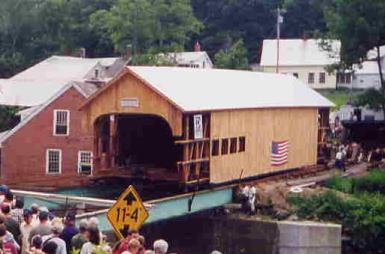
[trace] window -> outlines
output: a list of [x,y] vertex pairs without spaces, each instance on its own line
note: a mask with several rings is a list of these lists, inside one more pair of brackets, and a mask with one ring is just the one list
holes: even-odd
[[231,138],[230,141],[230,153],[236,153],[237,151],[237,138]]
[[69,110],[54,110],[54,135],[65,135],[63,136],[69,135],[69,117],[70,113]]
[[314,84],[314,82],[315,74],[313,73],[309,73],[308,76],[308,84]]
[[219,154],[219,140],[213,140],[212,143],[212,156],[218,156]]
[[88,151],[79,151],[78,156],[78,173],[81,174],[91,174],[92,172],[92,152]]
[[49,174],[60,174],[61,172],[61,166],[62,158],[62,154],[60,149],[48,149],[46,153],[46,173]]
[[243,137],[239,137],[239,152],[244,152],[245,150],[246,144],[246,140],[244,136]]
[[293,76],[297,78],[299,77],[299,74],[297,73],[293,73]]
[[321,84],[325,84],[326,80],[326,76],[325,72],[321,72],[320,74],[319,72],[319,83]]
[[222,139],[222,143],[221,152],[222,155],[228,154],[229,143],[228,139]]

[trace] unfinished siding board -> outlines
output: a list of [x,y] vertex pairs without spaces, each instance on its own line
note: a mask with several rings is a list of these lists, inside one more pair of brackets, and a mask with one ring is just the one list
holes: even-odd
[[[117,80],[115,84],[106,89],[95,98],[91,104],[86,105],[83,109],[85,116],[85,123],[83,126],[91,130],[96,119],[100,116],[115,113],[150,114],[160,116],[167,121],[171,128],[174,136],[180,136],[182,133],[182,113],[177,108],[164,98],[148,87],[140,80],[134,77],[127,72],[124,76]],[[137,99],[139,105],[136,107],[132,106],[128,107],[122,107],[121,102],[125,99]]]
[[[269,109],[258,109],[242,110],[220,111],[211,113],[211,140],[245,136],[246,140],[246,148],[244,152],[230,153],[226,155],[212,156],[210,162],[210,182],[215,183],[219,183],[238,179],[242,174],[242,178],[254,176],[261,174],[268,173],[309,165],[315,164],[317,157],[317,118],[318,110],[315,108],[273,108]],[[281,141],[288,139],[290,143],[288,163],[278,167],[274,167],[270,165],[270,161],[271,145],[272,141]]]

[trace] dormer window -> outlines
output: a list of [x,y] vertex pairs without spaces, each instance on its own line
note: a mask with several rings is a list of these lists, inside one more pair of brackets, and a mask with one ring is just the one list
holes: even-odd
[[68,110],[54,110],[54,119],[53,134],[56,136],[68,136],[69,134],[70,113],[70,111]]

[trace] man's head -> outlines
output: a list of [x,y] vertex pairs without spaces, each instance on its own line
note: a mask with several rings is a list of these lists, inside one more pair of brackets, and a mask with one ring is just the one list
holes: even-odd
[[155,254],[166,254],[168,250],[168,244],[165,240],[161,239],[154,241],[153,247]]
[[10,211],[11,210],[9,205],[8,204],[4,204],[1,206],[1,210],[2,214],[6,215],[5,216],[9,215]]
[[88,225],[88,223],[87,219],[82,219],[79,223],[79,229],[80,233],[85,233],[87,229]]
[[74,212],[69,212],[65,217],[65,225],[70,226],[71,226],[75,225],[76,215]]
[[9,190],[5,193],[5,201],[9,202],[10,204],[12,202],[14,197],[13,193]]
[[0,186],[0,195],[5,195],[9,190],[8,186],[3,184],[1,185]]
[[34,214],[38,214],[39,210],[39,206],[35,203],[31,205],[31,209],[33,213]]
[[15,200],[15,208],[18,209],[23,209],[24,207],[24,201],[22,199],[18,198]]
[[63,229],[63,224],[61,222],[57,221],[53,222],[52,225],[51,230],[53,235],[58,236],[62,233]]
[[48,220],[49,216],[48,212],[43,211],[39,213],[39,219],[40,223],[46,223]]
[[138,231],[133,229],[131,231],[130,229],[127,235],[127,238],[131,239],[132,238],[138,239],[139,235],[140,236]]
[[131,239],[129,242],[128,247],[128,251],[129,249],[130,253],[136,253],[134,254],[138,253],[139,250],[141,246],[140,242],[136,239]]
[[58,247],[58,246],[55,242],[51,241],[47,241],[49,242],[43,244],[43,248],[42,249],[43,253],[48,254],[55,254]]
[[24,209],[23,212],[23,217],[26,224],[31,224],[32,220],[32,210],[30,209]]

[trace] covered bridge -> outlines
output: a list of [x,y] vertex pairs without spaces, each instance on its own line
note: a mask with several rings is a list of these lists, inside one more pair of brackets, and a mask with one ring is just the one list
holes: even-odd
[[317,150],[322,130],[326,128],[328,119],[328,111],[332,103],[292,76],[244,71],[166,67],[127,67],[114,79],[89,98],[81,107],[83,114],[83,127],[94,132],[94,175],[113,175],[140,176],[158,180],[172,180],[188,183],[205,180],[211,183],[221,183],[243,178],[316,164],[317,160]]

